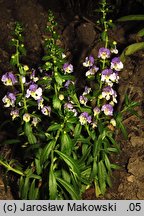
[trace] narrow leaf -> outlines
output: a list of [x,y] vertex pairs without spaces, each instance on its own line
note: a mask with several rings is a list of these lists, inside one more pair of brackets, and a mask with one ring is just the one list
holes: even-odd
[[27,176],[24,181],[24,183],[22,191],[22,199],[23,199],[27,200],[28,196],[29,187],[30,185],[29,179]]
[[144,20],[144,15],[142,14],[137,15],[139,14],[135,15],[132,15],[124,16],[118,19],[117,21],[123,22],[128,21],[139,21]]
[[80,171],[78,167],[79,167],[78,163],[72,158],[69,156],[68,156],[61,152],[57,150],[54,151],[65,161],[65,162],[71,169],[74,175],[75,173],[78,178],[80,177]]
[[120,58],[124,63],[126,56],[127,56],[131,55],[136,52],[142,49],[144,49],[144,42],[138,42],[140,43],[136,43],[132,44],[125,48],[125,49],[122,53],[120,57]]
[[48,131],[53,131],[57,130],[61,128],[61,125],[56,123],[54,124],[50,126],[49,125]]
[[50,200],[55,200],[57,196],[57,184],[55,175],[53,165],[53,163],[52,163],[50,168],[49,177],[49,186]]
[[36,200],[37,199],[36,195],[37,196],[36,192],[35,183],[35,179],[34,179],[31,184],[28,197],[30,201],[31,200]]
[[45,147],[42,151],[40,158],[40,162],[42,166],[46,160],[48,160],[50,152],[52,151],[55,145],[55,140],[51,140]]
[[79,194],[76,193],[78,192],[74,190],[73,186],[66,181],[60,178],[57,178],[57,180],[65,189],[70,195],[73,200],[80,200],[81,198]]
[[140,30],[137,34],[138,37],[143,37],[144,35],[144,28]]
[[79,123],[78,123],[75,128],[74,133],[74,137],[78,137],[80,134],[82,129],[82,125]]
[[103,161],[101,160],[98,164],[98,177],[99,181],[100,189],[103,195],[105,193],[106,189],[106,171]]
[[61,150],[62,152],[68,154],[66,155],[70,155],[72,150],[72,141],[68,134],[64,131],[61,136]]

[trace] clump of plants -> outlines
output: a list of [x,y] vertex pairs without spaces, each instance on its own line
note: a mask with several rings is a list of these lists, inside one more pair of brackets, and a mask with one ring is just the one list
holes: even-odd
[[13,144],[19,146],[18,148],[23,153],[20,160],[13,159],[7,162],[4,158],[0,158],[0,164],[4,166],[7,170],[15,172],[18,178],[19,194],[20,199],[82,199],[82,195],[92,184],[95,188],[96,196],[104,195],[108,186],[112,187],[111,178],[113,169],[117,169],[119,167],[110,161],[110,154],[119,152],[119,147],[116,143],[115,138],[116,127],[120,127],[125,132],[122,122],[122,114],[134,105],[127,103],[120,113],[115,113],[115,104],[117,104],[117,93],[115,89],[119,79],[119,73],[123,68],[123,64],[118,55],[118,51],[116,47],[116,42],[109,41],[107,31],[112,21],[106,21],[106,15],[108,8],[105,0],[100,3],[100,10],[102,17],[99,23],[103,28],[101,38],[104,42],[104,46],[100,48],[96,60],[91,55],[86,57],[83,63],[86,84],[81,94],[76,91],[75,82],[75,78],[73,74],[74,68],[72,64],[68,62],[63,49],[57,45],[60,38],[56,31],[57,24],[51,11],[49,12],[47,29],[51,36],[45,39],[44,49],[45,54],[42,60],[42,64],[37,68],[32,68],[22,63],[22,57],[26,52],[22,35],[23,31],[20,25],[16,23],[15,34],[12,43],[15,48],[15,52],[11,57],[11,63],[13,66],[13,71],[7,72],[2,76],[1,80],[8,89],[7,93],[2,99],[4,106],[8,111],[12,119],[13,123],[17,125],[17,139],[12,140]]

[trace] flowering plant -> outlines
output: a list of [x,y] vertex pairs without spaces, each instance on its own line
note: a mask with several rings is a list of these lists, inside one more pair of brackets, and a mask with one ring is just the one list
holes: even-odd
[[114,139],[117,123],[114,107],[117,102],[117,94],[114,89],[119,79],[119,72],[123,69],[123,65],[118,56],[114,56],[117,51],[115,43],[108,46],[107,26],[108,24],[105,18],[106,4],[103,2],[101,6],[101,11],[103,15],[102,24],[104,24],[104,35],[105,46],[99,49],[98,56],[96,60],[91,55],[85,58],[83,64],[86,81],[86,85],[82,93],[76,91],[75,84],[75,78],[73,74],[74,68],[72,64],[66,61],[66,57],[63,52],[63,49],[58,46],[59,35],[54,31],[57,24],[51,11],[49,13],[49,17],[47,29],[51,34],[51,37],[45,39],[44,49],[45,53],[40,67],[34,69],[22,63],[21,57],[26,54],[26,52],[23,41],[21,25],[17,24],[15,30],[15,37],[11,40],[16,51],[11,58],[11,63],[14,67],[14,71],[7,72],[2,76],[1,81],[9,88],[8,92],[3,98],[4,107],[8,109],[13,121],[18,125],[18,135],[19,147],[23,152],[22,158],[18,160],[19,164],[14,160],[8,162],[3,159],[0,160],[0,163],[8,169],[18,174],[19,195],[20,199],[80,199],[87,188],[94,184],[95,186],[96,196],[105,193],[107,185],[111,187],[111,179],[112,169],[116,169],[118,166],[110,162],[109,155],[114,152],[118,152],[119,148]]

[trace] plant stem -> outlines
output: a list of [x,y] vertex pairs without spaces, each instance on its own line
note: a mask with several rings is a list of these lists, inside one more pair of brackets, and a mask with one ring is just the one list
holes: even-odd
[[22,176],[24,176],[24,174],[20,171],[13,168],[8,164],[6,164],[2,161],[0,159],[0,164],[7,168],[9,170],[7,171],[12,171]]

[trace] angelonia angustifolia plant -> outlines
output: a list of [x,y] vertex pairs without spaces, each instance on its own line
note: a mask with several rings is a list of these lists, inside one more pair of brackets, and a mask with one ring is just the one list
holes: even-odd
[[[94,185],[96,196],[106,193],[107,186],[111,186],[111,181],[112,169],[117,169],[117,165],[110,162],[110,154],[119,152],[119,148],[114,139],[117,124],[117,120],[115,112],[115,104],[117,104],[117,93],[115,89],[119,79],[119,73],[123,68],[123,64],[118,56],[118,51],[116,47],[116,43],[109,42],[107,31],[109,26],[109,21],[106,21],[107,3],[102,1],[100,7],[102,18],[99,23],[103,28],[102,38],[104,45],[99,49],[97,59],[94,59],[91,55],[85,58],[83,64],[86,83],[82,93],[77,92],[75,86],[75,78],[73,74],[74,69],[72,64],[68,62],[64,53],[63,49],[58,46],[59,36],[56,31],[57,24],[51,11],[49,13],[47,30],[52,35],[45,39],[44,48],[45,54],[42,60],[42,64],[36,69],[22,63],[22,56],[26,54],[22,33],[22,29],[20,25],[16,23],[15,34],[12,43],[15,48],[15,52],[11,57],[11,63],[13,66],[13,71],[6,72],[2,77],[1,80],[8,89],[8,91],[2,99],[4,106],[10,114],[12,120],[17,126],[18,139],[14,139],[23,153],[20,159],[7,161],[1,158],[0,163],[8,169],[6,170],[15,172],[18,176],[19,195],[20,199],[81,199],[83,194],[90,186]],[[118,125],[120,123],[121,115],[119,115]]]

